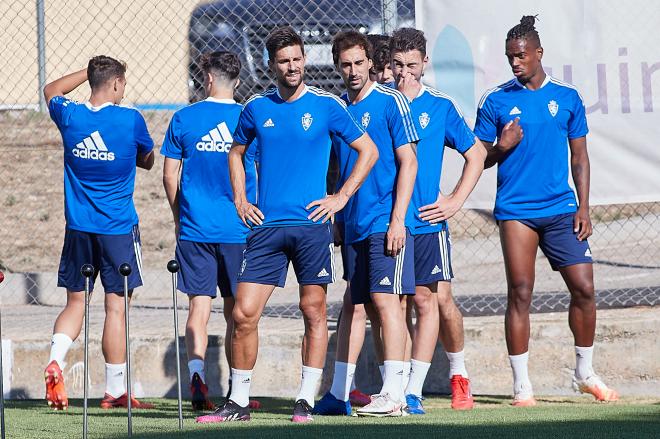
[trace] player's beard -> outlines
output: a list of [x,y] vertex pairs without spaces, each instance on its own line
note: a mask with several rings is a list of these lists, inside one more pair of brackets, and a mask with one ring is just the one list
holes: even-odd
[[[300,86],[303,81],[304,69],[300,69],[300,72],[292,72],[295,73],[299,73],[297,79],[293,80],[285,75],[279,79],[278,84],[279,86],[290,89],[295,89]],[[290,71],[286,73],[291,73]]]

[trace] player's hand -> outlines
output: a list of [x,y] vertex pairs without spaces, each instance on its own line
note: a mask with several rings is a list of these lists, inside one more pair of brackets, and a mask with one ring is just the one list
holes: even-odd
[[239,216],[243,222],[247,227],[251,228],[255,225],[262,225],[264,217],[263,213],[254,205],[246,201],[235,203],[236,208]]
[[340,193],[329,195],[322,199],[316,200],[307,205],[305,209],[309,210],[316,207],[307,217],[314,222],[321,220],[324,223],[329,220],[332,216],[343,208],[348,200],[348,198]]
[[574,231],[577,235],[577,239],[580,241],[586,240],[590,235],[591,237],[593,229],[589,214],[588,208],[580,206],[574,216]]
[[452,217],[457,211],[461,209],[463,203],[452,195],[446,196],[440,193],[436,202],[419,208],[420,213],[419,218],[425,221],[428,221],[432,224],[436,224]]
[[405,226],[403,222],[399,220],[392,220],[388,228],[386,235],[386,252],[388,255],[393,257],[398,255],[405,245],[406,241],[406,230]]
[[407,97],[411,100],[418,96],[420,90],[422,86],[420,82],[416,80],[412,73],[407,74],[399,77],[397,81],[397,89],[401,92]]
[[498,144],[497,142],[498,147],[502,152],[506,152],[512,149],[519,144],[522,139],[524,135],[522,128],[519,124],[520,117],[516,117],[513,121],[509,121],[504,127],[499,137]]

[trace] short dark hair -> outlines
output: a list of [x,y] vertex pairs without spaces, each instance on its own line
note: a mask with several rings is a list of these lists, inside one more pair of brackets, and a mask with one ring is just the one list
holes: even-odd
[[390,42],[390,53],[399,52],[406,52],[414,50],[418,50],[424,58],[426,55],[426,47],[427,41],[422,31],[412,28],[402,28],[393,32]]
[[304,56],[304,44],[302,39],[299,34],[296,33],[294,29],[288,26],[276,27],[268,36],[266,40],[266,47],[270,61],[273,60],[277,51],[283,48],[299,45]]
[[373,69],[377,72],[383,71],[390,62],[390,37],[385,35],[373,34],[366,36],[373,48],[372,53]]
[[200,63],[201,68],[205,75],[210,73],[216,78],[230,82],[236,80],[239,76],[241,68],[241,62],[237,54],[227,51],[217,51],[215,52],[206,53],[201,56]]
[[333,61],[335,65],[338,63],[340,53],[353,47],[360,47],[365,51],[367,59],[372,59],[372,48],[371,44],[365,35],[356,31],[345,31],[337,34],[333,39],[332,51]]
[[96,89],[104,85],[109,81],[117,77],[124,78],[127,67],[126,63],[104,55],[99,55],[90,59],[87,69],[87,75],[90,86],[92,89]]
[[507,34],[506,41],[517,39],[524,39],[536,43],[537,47],[540,47],[541,45],[539,34],[535,28],[535,21],[538,20],[537,16],[523,16],[520,21],[520,23],[509,30]]

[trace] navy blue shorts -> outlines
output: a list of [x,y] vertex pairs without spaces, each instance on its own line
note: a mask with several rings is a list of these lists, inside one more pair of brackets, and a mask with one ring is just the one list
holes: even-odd
[[128,277],[128,288],[131,290],[143,284],[141,272],[142,267],[140,233],[136,224],[130,233],[121,235],[107,235],[84,232],[70,229],[66,229],[58,274],[58,286],[73,292],[84,291],[85,281],[80,271],[83,264],[92,264],[95,269],[94,275],[90,280],[90,291],[93,291],[95,278],[100,274],[101,282],[106,293],[118,293],[123,295],[123,278],[118,271],[119,266],[124,263],[128,263],[132,269],[131,273]]
[[450,281],[453,277],[453,272],[451,264],[451,241],[449,230],[445,228],[442,231],[418,235],[414,235],[415,273],[415,285],[426,285],[433,284],[440,281]]
[[291,261],[299,283],[301,285],[321,285],[331,283],[335,281],[334,247],[332,236],[332,224],[330,222],[323,224],[316,224],[297,226],[271,227],[262,227],[252,230],[248,235],[246,248],[238,281],[285,287],[288,265]]
[[222,297],[234,297],[236,293],[236,287],[246,245],[242,243],[203,243],[183,240],[179,240],[176,249],[176,259],[181,266],[177,278],[178,289],[189,296],[203,295],[215,298],[219,287]]
[[553,270],[568,266],[584,263],[593,263],[590,247],[587,240],[579,241],[576,234],[573,230],[574,226],[574,213],[567,213],[547,217],[530,219],[517,219],[517,221],[535,230],[539,235],[539,246],[550,263]]
[[345,269],[351,285],[351,298],[353,304],[363,304],[371,302],[371,293],[382,293],[411,295],[415,294],[414,251],[414,239],[406,228],[406,244],[399,254],[395,258],[386,254],[386,233],[375,233],[363,240],[346,246],[346,264]]

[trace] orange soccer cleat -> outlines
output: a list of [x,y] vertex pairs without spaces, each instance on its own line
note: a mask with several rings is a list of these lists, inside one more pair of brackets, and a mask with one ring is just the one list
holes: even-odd
[[613,402],[619,399],[618,393],[615,390],[608,387],[604,384],[600,377],[593,375],[584,380],[580,380],[573,376],[573,389],[585,394],[592,394],[598,402]]
[[451,408],[455,410],[471,410],[474,406],[474,399],[471,392],[470,380],[460,375],[453,375],[450,380],[452,393]]
[[357,389],[355,389],[349,393],[349,400],[352,405],[357,407],[364,406],[368,405],[371,401],[371,396],[364,393]]
[[[101,409],[124,408],[128,408],[128,398],[126,393],[117,398],[114,397],[106,393],[100,404]],[[134,398],[131,398],[131,409],[152,409],[155,407],[154,404],[141,402]]]
[[66,410],[68,407],[68,397],[64,385],[63,374],[57,362],[54,360],[49,363],[44,372],[46,388],[46,397],[48,405],[55,410]]

